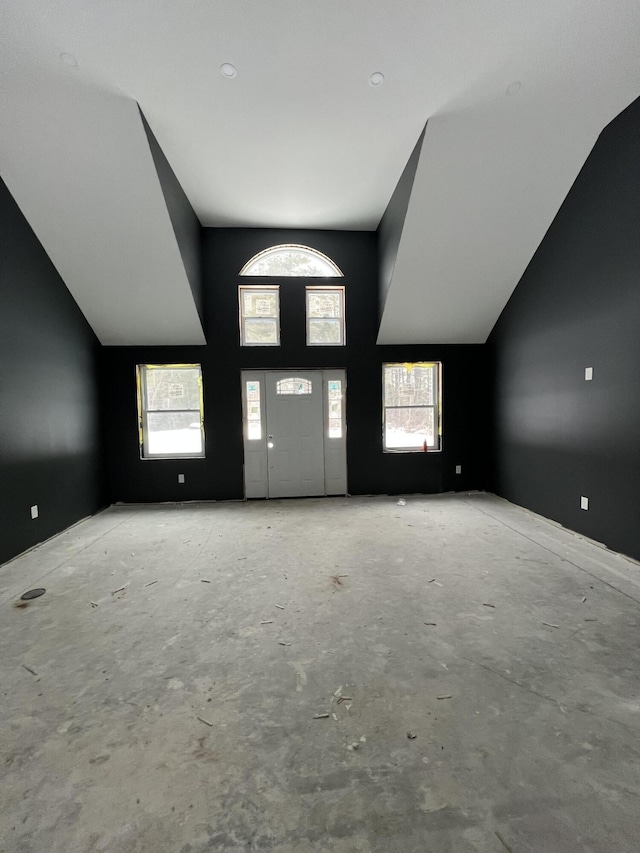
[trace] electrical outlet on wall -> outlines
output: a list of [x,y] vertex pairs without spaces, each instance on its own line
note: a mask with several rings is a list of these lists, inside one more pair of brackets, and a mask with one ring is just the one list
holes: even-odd
[[593,367],[586,367],[585,370],[585,381],[589,381],[593,380]]
[[35,519],[38,518],[39,513],[38,506],[39,505],[32,505],[30,509],[31,515],[31,519]]
[[181,473],[179,474],[178,475],[178,483],[180,484],[184,484],[185,482],[185,475]]
[[589,501],[588,497],[582,496],[581,495],[580,502],[580,508],[583,510],[588,510],[589,508]]
[[455,469],[455,473],[458,475],[462,473],[462,466],[460,465],[456,465]]

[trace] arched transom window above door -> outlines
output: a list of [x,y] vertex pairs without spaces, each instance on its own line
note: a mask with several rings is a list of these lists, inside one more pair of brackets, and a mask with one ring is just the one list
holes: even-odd
[[328,278],[343,277],[343,273],[335,263],[326,255],[310,247],[298,244],[282,244],[267,248],[254,256],[246,263],[240,271],[240,276],[271,277],[314,277]]

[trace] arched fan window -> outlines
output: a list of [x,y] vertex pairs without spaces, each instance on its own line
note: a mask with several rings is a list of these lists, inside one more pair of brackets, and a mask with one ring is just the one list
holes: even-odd
[[291,377],[277,381],[276,386],[276,391],[277,395],[304,395],[312,393],[312,383],[310,380],[296,377]]
[[248,261],[240,271],[240,276],[314,277],[343,277],[343,273],[331,259],[322,253],[307,246],[294,244],[283,244],[268,248],[257,254]]

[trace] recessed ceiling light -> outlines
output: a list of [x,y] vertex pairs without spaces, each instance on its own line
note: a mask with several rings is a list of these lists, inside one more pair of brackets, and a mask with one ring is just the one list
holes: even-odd
[[519,81],[513,81],[507,86],[506,91],[506,95],[514,95],[518,93],[522,87],[522,83]]
[[384,80],[384,75],[380,72],[375,72],[370,75],[369,80],[370,86],[377,87],[383,84]]
[[59,57],[62,63],[68,67],[76,69],[78,65],[76,58],[70,53],[62,52]]
[[234,78],[237,74],[236,68],[230,63],[224,63],[220,66],[220,70],[223,76],[227,78]]

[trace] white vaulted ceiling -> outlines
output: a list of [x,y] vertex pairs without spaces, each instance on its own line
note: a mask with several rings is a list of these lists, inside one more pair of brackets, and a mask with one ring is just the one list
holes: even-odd
[[[214,0],[89,2],[85,0],[4,0],[0,48],[0,173],[103,343],[202,343],[203,334],[136,105],[142,110],[203,225],[375,230],[426,122],[426,130],[380,328],[380,343],[484,342],[604,126],[640,93],[640,4],[634,0],[539,0],[536,4],[506,0],[315,0]],[[226,80],[219,71],[222,63],[234,63],[238,76]],[[374,89],[367,80],[377,70],[385,75],[384,85]]]

